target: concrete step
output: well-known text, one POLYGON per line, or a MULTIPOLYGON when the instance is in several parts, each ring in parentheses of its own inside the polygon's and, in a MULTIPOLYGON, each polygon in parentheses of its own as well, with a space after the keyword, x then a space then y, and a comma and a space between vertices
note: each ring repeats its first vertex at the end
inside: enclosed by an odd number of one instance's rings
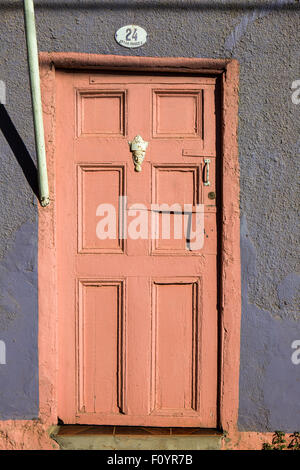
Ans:
POLYGON ((191 428, 135 428, 116 426, 93 426, 71 425, 59 427, 50 435, 59 445, 62 450, 220 450, 221 446, 222 433, 215 430, 206 430, 191 428))

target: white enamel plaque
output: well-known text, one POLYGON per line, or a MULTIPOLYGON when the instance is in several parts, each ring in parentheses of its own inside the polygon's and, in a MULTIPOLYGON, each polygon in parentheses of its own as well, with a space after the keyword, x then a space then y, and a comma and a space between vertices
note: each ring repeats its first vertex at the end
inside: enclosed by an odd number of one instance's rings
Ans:
POLYGON ((145 44, 147 40, 147 33, 144 29, 139 26, 135 25, 126 25, 119 29, 115 34, 115 38, 118 43, 122 46, 128 48, 136 48, 141 46, 145 44))

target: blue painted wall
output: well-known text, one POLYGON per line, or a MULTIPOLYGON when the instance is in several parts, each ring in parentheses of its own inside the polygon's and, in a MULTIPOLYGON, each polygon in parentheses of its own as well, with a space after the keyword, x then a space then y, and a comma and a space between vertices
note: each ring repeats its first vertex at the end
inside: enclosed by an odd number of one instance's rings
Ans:
POLYGON ((16 419, 21 418, 30 419, 38 416, 38 372, 37 339, 38 320, 37 309, 37 223, 25 222, 15 233, 12 245, 2 260, 0 267, 0 278, 1 294, 0 301, 1 321, 0 325, 1 331, 0 337, 6 346, 6 359, 0 367, 0 419, 16 419))
MULTIPOLYGON (((241 430, 271 431, 278 429, 289 431, 300 430, 299 396, 300 384, 300 365, 293 364, 291 343, 300 337, 299 314, 299 196, 298 185, 300 143, 299 134, 299 105, 293 104, 291 98, 291 83, 300 78, 299 61, 299 2, 294 0, 232 2, 228 0, 194 1, 99 0, 37 1, 36 6, 39 46, 42 51, 74 51, 96 53, 152 56, 219 57, 235 57, 240 63, 239 145, 241 176, 242 317, 239 426, 241 430), (114 33, 120 26, 134 22, 148 30, 148 43, 135 51, 124 49, 114 41, 114 33)), ((6 105, 0 107, 0 155, 0 339, 7 345, 7 365, 0 365, 0 419, 22 419, 36 417, 38 412, 37 309, 37 221, 35 155, 21 2, 0 0, 1 23, 0 78, 6 85, 6 105)))

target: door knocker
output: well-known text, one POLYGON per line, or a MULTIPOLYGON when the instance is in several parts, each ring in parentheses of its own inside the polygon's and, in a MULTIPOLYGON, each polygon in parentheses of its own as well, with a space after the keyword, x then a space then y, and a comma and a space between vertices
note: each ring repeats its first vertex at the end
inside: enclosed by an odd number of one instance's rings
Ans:
POLYGON ((135 171, 140 172, 141 172, 142 168, 142 164, 145 157, 146 150, 148 146, 149 143, 143 140, 143 138, 139 135, 137 135, 133 140, 128 142, 131 151, 133 155, 132 155, 135 168, 135 171))

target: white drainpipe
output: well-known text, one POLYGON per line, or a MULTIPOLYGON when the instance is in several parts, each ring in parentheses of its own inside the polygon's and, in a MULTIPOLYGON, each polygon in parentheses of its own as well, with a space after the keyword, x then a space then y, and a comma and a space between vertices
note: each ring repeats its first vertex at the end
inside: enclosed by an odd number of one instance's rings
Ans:
POLYGON ((38 181, 41 206, 46 207, 49 203, 49 194, 45 145, 41 96, 37 40, 35 23, 34 6, 33 0, 24 0, 24 9, 25 27, 27 47, 32 101, 34 127, 35 133, 35 138, 37 157, 38 181))

